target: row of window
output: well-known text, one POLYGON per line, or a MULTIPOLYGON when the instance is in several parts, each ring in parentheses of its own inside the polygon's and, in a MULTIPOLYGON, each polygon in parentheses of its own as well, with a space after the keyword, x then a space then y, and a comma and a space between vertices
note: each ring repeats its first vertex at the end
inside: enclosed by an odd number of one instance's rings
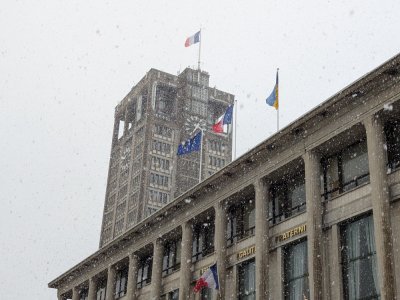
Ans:
MULTIPOLYGON (((372 215, 366 215, 342 222, 339 226, 340 230, 340 242, 342 274, 344 299, 381 299, 378 285, 376 255, 373 220, 372 215)), ((283 263, 283 289, 284 299, 309 299, 308 265, 307 260, 307 239, 301 239, 282 247, 283 263)), ((255 259, 249 259, 238 266, 239 299, 255 299, 256 292, 255 287, 255 259)), ((194 225, 193 246, 193 261, 196 261, 200 254, 205 256, 205 251, 213 251, 213 231, 212 220, 194 225)), ((162 271, 163 276, 170 274, 180 268, 181 239, 169 241, 164 244, 163 264, 162 271)), ((138 265, 137 284, 138 289, 151 283, 152 265, 152 254, 141 258, 138 265)), ((128 271, 126 268, 117 271, 115 290, 115 297, 119 298, 126 294, 128 271)), ((105 299, 105 282, 100 282, 97 294, 97 300, 105 299)), ((205 289, 202 293, 202 299, 210 299, 210 290, 205 289)), ((87 299, 87 290, 83 289, 81 293, 81 299, 87 299)), ((250 214, 245 211, 237 215, 250 214)))
POLYGON ((158 170, 156 169, 160 169, 169 172, 170 170, 170 160, 168 159, 158 157, 154 156, 152 156, 151 163, 151 169, 158 170))
POLYGON ((212 151, 214 151, 220 153, 224 153, 226 151, 227 147, 227 146, 223 141, 219 140, 208 140, 208 149, 212 151))
POLYGON ((208 98, 208 89, 209 88, 205 87, 192 86, 192 95, 194 98, 201 99, 203 101, 207 102, 208 98))
POLYGON ((154 133, 163 137, 172 138, 173 133, 173 129, 164 125, 156 124, 154 127, 154 133))
POLYGON ((158 186, 169 187, 169 176, 159 174, 150 172, 150 184, 158 186))
POLYGON ((158 151, 163 153, 165 154, 169 154, 171 153, 171 149, 172 145, 168 143, 162 142, 157 140, 153 140, 152 143, 152 150, 158 151))
POLYGON ((208 161, 209 166, 215 167, 218 168, 223 168, 225 165, 225 159, 213 156, 210 155, 209 158, 209 163, 208 161))
POLYGON ((156 202, 161 204, 165 204, 169 202, 169 194, 167 193, 155 190, 149 189, 149 200, 153 202, 156 202))

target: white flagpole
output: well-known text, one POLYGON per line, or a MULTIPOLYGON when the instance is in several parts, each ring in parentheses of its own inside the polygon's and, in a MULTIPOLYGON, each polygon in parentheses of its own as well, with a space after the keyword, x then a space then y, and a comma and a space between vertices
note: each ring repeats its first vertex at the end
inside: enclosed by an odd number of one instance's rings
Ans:
POLYGON ((237 156, 237 125, 237 99, 235 99, 234 104, 235 113, 234 120, 234 141, 235 139, 234 146, 234 155, 233 160, 235 160, 237 156))
POLYGON ((204 136, 203 138, 204 132, 203 130, 200 126, 201 133, 200 150, 200 159, 199 176, 199 182, 201 182, 202 174, 202 169, 203 153, 203 142, 204 136))
POLYGON ((276 86, 277 90, 277 99, 278 103, 277 114, 277 132, 279 132, 279 109, 280 105, 279 92, 279 78, 278 80, 279 73, 278 75, 279 71, 279 68, 277 68, 277 83, 276 81, 277 87, 276 86))
POLYGON ((200 62, 201 46, 202 37, 201 32, 201 27, 200 30, 200 37, 199 46, 198 61, 198 69, 200 72, 200 62))

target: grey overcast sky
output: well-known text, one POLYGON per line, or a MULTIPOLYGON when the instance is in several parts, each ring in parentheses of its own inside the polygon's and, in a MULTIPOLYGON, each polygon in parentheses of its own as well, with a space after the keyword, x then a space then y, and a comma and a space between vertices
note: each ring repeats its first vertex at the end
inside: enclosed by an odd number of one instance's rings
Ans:
POLYGON ((210 73, 210 85, 234 94, 238 100, 238 154, 243 154, 275 132, 277 112, 263 102, 274 86, 276 67, 280 68, 281 125, 285 126, 364 74, 400 52, 400 0, 331 1, 317 0, 296 1, 280 0, 238 1, 178 0, 172 1, 36 0, 2 0, 0 10, 0 193, 0 232, 1 248, 0 289, 4 299, 56 299, 56 291, 47 288, 47 283, 97 250, 98 246, 113 123, 114 107, 145 74, 151 67, 175 74, 186 67, 197 65, 197 44, 187 49, 183 46, 185 39, 202 27, 202 68, 210 73))

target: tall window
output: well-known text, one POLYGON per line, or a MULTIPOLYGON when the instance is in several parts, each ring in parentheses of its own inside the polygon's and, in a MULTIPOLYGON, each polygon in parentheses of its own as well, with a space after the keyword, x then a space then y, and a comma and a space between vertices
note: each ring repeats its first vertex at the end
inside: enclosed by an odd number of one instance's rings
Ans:
POLYGON ((368 161, 367 144, 365 140, 352 145, 333 156, 323 159, 322 163, 324 182, 324 191, 323 195, 325 199, 329 199, 340 194, 341 193, 352 189, 364 183, 369 182, 369 168, 368 161))
POLYGON ((390 121, 392 122, 388 122, 385 126, 386 137, 387 141, 387 146, 388 160, 389 168, 394 169, 396 169, 400 167, 400 121, 390 121))
POLYGON ((239 274, 239 300, 251 300, 255 299, 256 294, 255 283, 255 260, 253 259, 243 263, 240 265, 238 270, 239 274))
POLYGON ((142 259, 141 260, 139 264, 137 279, 137 288, 141 288, 146 285, 151 283, 152 265, 152 258, 153 257, 149 256, 142 259))
POLYGON ((125 269, 118 270, 116 274, 115 294, 115 298, 119 298, 125 295, 127 291, 127 286, 128 272, 128 268, 123 268, 125 269))
POLYGON ((97 285, 96 300, 105 300, 106 294, 106 289, 107 281, 104 279, 98 280, 97 285))
POLYGON ((163 273, 162 273, 164 276, 170 274, 176 270, 180 269, 181 249, 181 240, 176 240, 178 241, 171 241, 167 243, 164 247, 163 268, 163 273))
POLYGON ((83 288, 80 292, 80 298, 78 299, 83 300, 88 300, 88 290, 86 287, 84 290, 83 288))
POLYGON ((372 216, 368 216, 342 225, 342 261, 344 288, 344 293, 345 299, 380 299, 377 274, 376 257, 374 234, 374 229, 372 216))
POLYGON ((254 235, 255 229, 255 200, 251 199, 238 205, 231 206, 228 213, 227 232, 227 239, 228 245, 230 245, 241 239, 249 236, 254 235))
POLYGON ((173 115, 175 102, 177 91, 175 87, 164 85, 159 85, 157 86, 156 95, 156 111, 159 113, 163 113, 169 116, 173 115))
POLYGON ((205 287, 201 290, 200 295, 200 300, 212 300, 213 298, 213 290, 210 288, 205 287))
POLYGON ((272 186, 272 201, 270 202, 272 217, 272 223, 276 223, 281 221, 298 213, 305 211, 306 207, 305 186, 305 181, 304 172, 300 172, 300 173, 296 175, 283 180, 272 186))
POLYGON ((210 221, 202 222, 194 226, 193 240, 192 249, 192 259, 194 262, 199 260, 205 256, 209 254, 214 252, 214 220, 210 221))
POLYGON ((142 101, 143 99, 141 95, 140 95, 137 100, 136 109, 136 121, 140 121, 142 114, 142 101))
POLYGON ((178 300, 179 298, 179 289, 175 289, 177 290, 174 290, 168 293, 161 296, 160 299, 161 300, 178 300))
POLYGON ((294 244, 288 246, 283 249, 284 263, 284 299, 291 300, 305 299, 309 299, 308 267, 307 266, 307 241, 303 240, 302 242, 298 242, 294 244))

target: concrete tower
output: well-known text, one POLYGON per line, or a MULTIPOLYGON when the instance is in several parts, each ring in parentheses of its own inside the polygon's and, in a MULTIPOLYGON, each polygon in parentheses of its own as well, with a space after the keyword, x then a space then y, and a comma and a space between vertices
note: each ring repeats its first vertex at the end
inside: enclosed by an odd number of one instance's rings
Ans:
POLYGON ((115 118, 102 225, 100 247, 110 242, 140 221, 156 211, 166 204, 198 183, 214 173, 230 162, 232 155, 232 133, 216 134, 211 131, 212 125, 234 101, 234 95, 209 87, 209 73, 187 68, 177 76, 157 70, 151 69, 117 106, 115 110, 115 118), (199 127, 204 131, 202 152, 195 152, 181 156, 176 155, 178 144, 192 136, 199 127), (202 161, 202 171, 200 176, 200 161, 202 161))

